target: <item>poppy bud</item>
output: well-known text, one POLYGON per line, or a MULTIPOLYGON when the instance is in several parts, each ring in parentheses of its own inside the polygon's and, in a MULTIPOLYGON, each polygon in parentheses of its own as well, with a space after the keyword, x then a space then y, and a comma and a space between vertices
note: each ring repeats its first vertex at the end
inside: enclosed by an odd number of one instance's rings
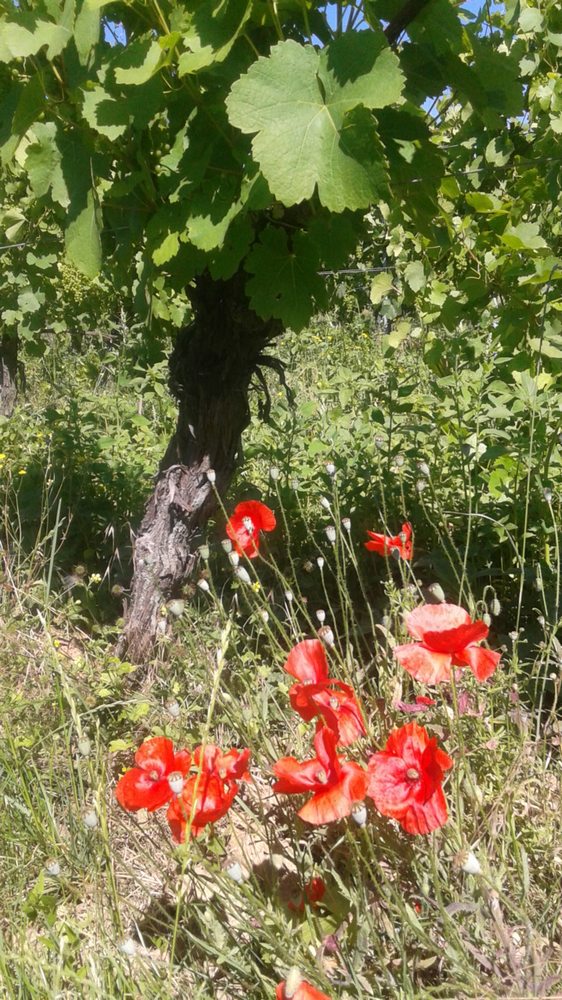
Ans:
POLYGON ((98 817, 94 809, 88 809, 83 815, 83 821, 85 826, 89 829, 95 829, 98 825, 98 817))
POLYGON ((293 491, 297 491, 299 487, 299 483, 298 479, 294 478, 290 480, 290 487, 293 491))
POLYGON ((229 560, 232 565, 232 566, 237 567, 239 563, 240 558, 238 553, 234 551, 230 551, 228 555, 229 560))
POLYGON ((499 600, 495 597, 491 602, 490 606, 490 610, 492 615, 497 616, 501 613, 501 605, 499 600))
POLYGON ((273 481, 277 481, 279 479, 280 475, 280 471, 278 467, 274 466, 272 466, 269 471, 270 476, 273 481))
MULTIPOLYGON (((202 576, 197 582, 197 587, 204 592, 210 592, 210 587, 208 581, 202 576)), ((179 604, 184 602, 175 602, 179 604)))
POLYGON ((426 479, 418 479, 416 482, 416 489, 418 493, 422 493, 427 487, 428 484, 426 479))
MULTIPOLYGON (((185 608, 185 604, 184 600, 180 599, 173 599, 168 603, 167 607, 170 613, 175 617, 180 617, 183 613, 185 608)), ((204 589, 209 589, 208 584, 207 584, 206 588, 201 585, 207 582, 203 580, 199 580, 197 585, 204 589)))
POLYGON ((203 560, 208 561, 210 554, 210 550, 208 544, 202 544, 198 550, 200 555, 203 560))
POLYGON ((303 981, 300 971, 297 967, 292 967, 289 971, 285 983, 284 991, 286 1000, 292 1000, 303 981))
POLYGON ((209 469, 207 472, 207 478, 210 484, 215 484, 216 480, 216 473, 214 469, 209 469))
POLYGON ((367 809, 363 802, 358 802, 353 804, 351 811, 351 816, 354 822, 360 827, 365 827, 367 820, 367 809))
POLYGON ((329 542, 334 544, 336 540, 336 529, 334 525, 330 525, 326 527, 325 532, 329 542))
POLYGON ((79 753, 84 757, 88 757, 90 755, 91 747, 91 742, 87 737, 83 737, 78 741, 78 745, 77 745, 79 753))
POLYGON ((316 616, 321 625, 325 622, 326 614, 324 610, 320 609, 316 611, 316 616))
POLYGON ((323 557, 319 556, 316 560, 319 569, 322 571, 325 561, 323 557))
POLYGON ((374 443, 377 448, 381 448, 384 446, 385 442, 385 438, 379 435, 374 438, 374 443))
POLYGON ((133 957, 135 954, 137 949, 137 945, 135 941, 131 938, 126 938, 121 942, 119 947, 122 954, 128 957, 133 957))
POLYGON ((268 624, 267 623, 269 620, 269 614, 267 610, 264 609, 260 611, 260 615, 264 623, 268 624))
POLYGON ((326 496, 321 496, 320 499, 320 503, 323 508, 327 510, 330 510, 331 505, 329 500, 326 496))
POLYGON ((430 585, 428 589, 434 598, 440 603, 445 602, 445 594, 443 589, 440 584, 436 582, 430 585))
POLYGON ((322 626, 318 631, 318 635, 320 639, 324 642, 324 644, 330 647, 334 646, 335 642, 334 634, 330 626, 322 626))
POLYGON ((551 489, 545 488, 543 492, 543 494, 545 501, 549 504, 551 504, 553 496, 551 489))
POLYGON ((335 475, 336 471, 336 467, 333 462, 328 462, 326 465, 326 471, 328 475, 332 477, 335 475))
POLYGON ((482 616, 482 620, 484 624, 488 627, 490 627, 491 623, 491 617, 488 613, 484 613, 482 616))
POLYGON ((399 468, 403 467, 405 463, 405 459, 403 455, 399 454, 395 456, 394 461, 395 466, 399 468))
POLYGON ((227 554, 231 552, 232 550, 232 543, 230 539, 222 539, 221 544, 223 549, 227 554))
POLYGON ((238 566, 236 569, 236 575, 240 581, 246 584, 251 584, 251 580, 250 576, 244 567, 238 566))
POLYGON ((430 469, 428 465, 425 461, 421 461, 417 463, 417 467, 420 472, 424 476, 428 478, 430 477, 430 469))
POLYGON ((50 876, 55 878, 59 876, 61 871, 60 864, 56 858, 51 858, 46 862, 45 869, 50 876))
POLYGON ((456 854, 453 859, 453 864, 468 874, 476 875, 481 874, 481 867, 479 862, 475 855, 471 850, 463 849, 456 854))
POLYGON ((288 590, 287 589, 284 593, 285 600, 290 604, 293 600, 293 595, 292 591, 288 590))
POLYGON ((342 518, 342 525, 345 531, 350 532, 351 528, 351 521, 349 517, 346 517, 342 518))
POLYGON ((235 862, 225 869, 225 873, 234 881, 239 884, 243 884, 246 879, 245 874, 243 870, 238 862, 235 862))
POLYGON ((169 699, 166 703, 165 707, 170 716, 175 719, 179 718, 181 711, 180 705, 176 699, 169 699))

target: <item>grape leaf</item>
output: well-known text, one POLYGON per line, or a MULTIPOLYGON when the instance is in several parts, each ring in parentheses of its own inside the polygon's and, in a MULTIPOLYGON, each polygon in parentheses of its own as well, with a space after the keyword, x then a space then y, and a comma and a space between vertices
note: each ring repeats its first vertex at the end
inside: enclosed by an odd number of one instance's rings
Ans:
POLYGON ((251 250, 244 267, 254 276, 247 282, 246 288, 252 308, 262 318, 276 317, 295 330, 299 330, 306 324, 317 307, 326 303, 326 289, 324 280, 317 274, 319 263, 315 247, 305 234, 296 232, 289 247, 286 231, 269 225, 261 235, 260 242, 251 250))
POLYGON ((65 234, 66 255, 82 274, 89 278, 93 278, 98 274, 101 263, 101 243, 93 192, 89 190, 86 203, 82 209, 68 225, 65 234))
POLYGON ((316 186, 321 204, 335 212, 366 207, 380 195, 385 170, 383 153, 376 139, 376 125, 366 110, 380 108, 400 100, 404 80, 397 59, 387 46, 382 33, 364 32, 338 38, 319 53, 311 46, 302 46, 291 40, 277 44, 267 58, 260 57, 233 86, 226 103, 230 122, 245 133, 256 133, 252 143, 253 152, 274 196, 286 205, 293 205, 311 197, 316 186))

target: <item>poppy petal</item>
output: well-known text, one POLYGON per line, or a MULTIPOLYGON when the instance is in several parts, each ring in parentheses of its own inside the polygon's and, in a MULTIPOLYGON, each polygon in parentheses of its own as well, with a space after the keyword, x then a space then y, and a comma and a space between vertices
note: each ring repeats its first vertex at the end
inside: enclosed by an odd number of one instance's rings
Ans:
POLYGON ((458 626, 470 624, 471 620, 469 614, 463 608, 451 604, 444 603, 440 604, 425 604, 408 613, 405 618, 407 629, 414 639, 423 640, 426 631, 435 632, 457 628, 458 626))
POLYGON ((406 775, 407 767, 405 761, 401 758, 382 751, 373 754, 368 763, 368 782, 367 793, 373 800, 378 810, 385 815, 392 817, 401 816, 412 800, 412 787, 406 775))
POLYGON ((279 794, 293 794, 308 791, 317 787, 319 783, 317 775, 323 767, 317 759, 301 762, 292 757, 284 757, 277 761, 272 768, 274 775, 278 779, 273 786, 273 791, 279 794))
POLYGON ((350 815, 353 800, 349 796, 343 781, 340 781, 328 788, 313 795, 297 813, 305 821, 315 825, 320 825, 332 822, 350 815))
POLYGON ((396 817, 405 831, 411 835, 427 834, 444 825, 448 818, 447 806, 443 790, 439 784, 430 799, 423 803, 413 802, 401 817, 396 817))
POLYGON ((284 665, 284 669, 292 676, 304 683, 316 683, 328 680, 329 672, 325 649, 322 642, 318 638, 300 641, 291 651, 284 665))
POLYGON ((135 754, 135 763, 140 767, 148 771, 156 771, 162 776, 168 773, 174 769, 174 749, 172 740, 164 737, 154 737, 143 742, 135 754))
POLYGON ((132 768, 121 777, 115 789, 115 795, 119 803, 125 810, 133 812, 144 808, 150 811, 157 810, 168 803, 173 795, 166 777, 159 780, 154 780, 149 777, 149 773, 145 769, 137 768, 132 768))
POLYGON ((483 682, 493 674, 501 658, 501 654, 475 645, 471 645, 466 648, 456 655, 455 659, 460 663, 468 666, 478 681, 483 682))
POLYGON ((421 683, 432 685, 449 680, 452 661, 452 657, 449 653, 436 652, 428 649, 420 643, 412 643, 394 647, 393 653, 403 668, 413 677, 421 683))
POLYGON ((465 624, 453 629, 447 629, 439 631, 425 630, 423 640, 424 644, 433 650, 440 652, 453 653, 462 650, 468 645, 482 640, 487 637, 489 630, 482 620, 465 624))

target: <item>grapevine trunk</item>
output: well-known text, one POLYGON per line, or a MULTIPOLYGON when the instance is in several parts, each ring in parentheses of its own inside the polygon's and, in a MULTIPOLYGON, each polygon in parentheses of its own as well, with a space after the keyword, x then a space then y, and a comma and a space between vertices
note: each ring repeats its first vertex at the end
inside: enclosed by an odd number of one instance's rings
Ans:
POLYGON ((170 390, 178 401, 177 427, 165 454, 134 545, 134 570, 131 599, 117 653, 140 664, 150 657, 158 631, 167 627, 161 608, 167 600, 177 595, 197 563, 197 549, 205 523, 217 507, 217 497, 225 494, 234 472, 242 434, 250 419, 248 392, 252 375, 259 365, 261 352, 267 343, 281 331, 277 321, 262 322, 249 308, 239 276, 224 282, 214 281, 205 276, 198 279, 191 297, 194 313, 193 322, 179 334, 170 359, 170 390), (207 476, 210 468, 217 474, 214 489, 207 476))
POLYGON ((0 340, 0 416, 11 417, 15 406, 17 395, 17 388, 16 383, 18 360, 18 342, 16 336, 3 334, 0 340))

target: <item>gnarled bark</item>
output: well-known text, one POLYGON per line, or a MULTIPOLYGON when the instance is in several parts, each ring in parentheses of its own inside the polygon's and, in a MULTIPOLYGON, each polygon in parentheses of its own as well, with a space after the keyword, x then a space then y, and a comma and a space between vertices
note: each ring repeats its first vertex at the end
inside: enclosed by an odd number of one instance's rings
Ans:
POLYGON ((222 495, 228 487, 234 471, 242 432, 249 422, 248 391, 252 375, 258 365, 263 347, 282 330, 276 321, 263 322, 249 308, 239 275, 225 282, 213 281, 206 274, 198 279, 192 294, 194 320, 178 337, 170 359, 170 389, 178 401, 179 410, 176 431, 168 446, 134 546, 134 572, 131 600, 118 650, 132 662, 142 662, 150 656, 157 633, 162 603, 177 594, 194 567, 201 530, 216 506, 216 497, 206 475, 210 468, 216 471, 216 490, 222 495))
POLYGON ((3 334, 0 340, 0 416, 11 417, 13 413, 17 396, 17 388, 16 384, 18 357, 18 341, 16 335, 3 334))

